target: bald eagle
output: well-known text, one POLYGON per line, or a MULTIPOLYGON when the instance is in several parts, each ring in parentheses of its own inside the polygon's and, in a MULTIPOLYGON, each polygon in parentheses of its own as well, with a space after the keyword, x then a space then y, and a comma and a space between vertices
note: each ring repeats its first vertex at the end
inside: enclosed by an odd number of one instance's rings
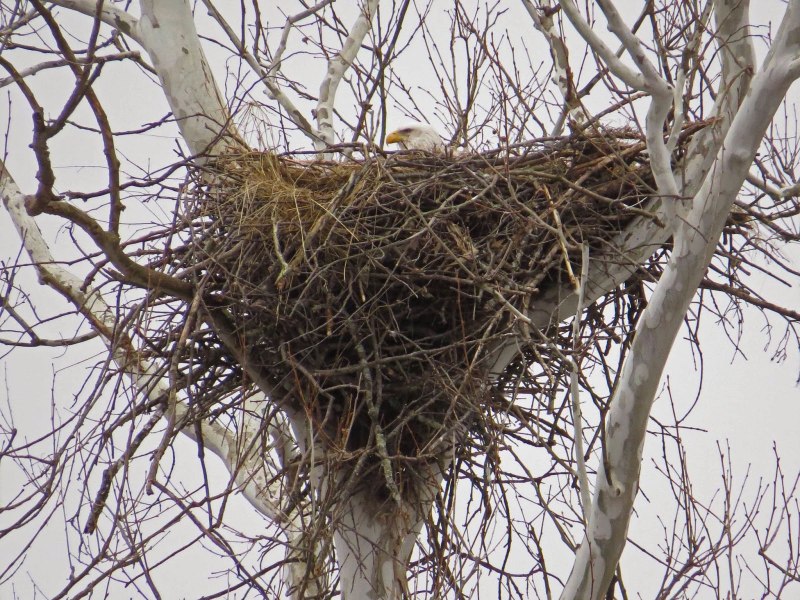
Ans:
POLYGON ((445 143, 441 137, 434 128, 429 125, 420 123, 412 123, 390 133, 386 138, 386 143, 394 143, 399 145, 402 150, 421 150, 434 153, 442 153, 445 149, 445 143))

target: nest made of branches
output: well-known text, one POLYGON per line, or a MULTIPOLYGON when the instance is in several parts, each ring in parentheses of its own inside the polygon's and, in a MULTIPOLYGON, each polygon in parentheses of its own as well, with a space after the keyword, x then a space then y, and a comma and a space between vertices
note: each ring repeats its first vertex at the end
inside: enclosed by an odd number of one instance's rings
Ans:
MULTIPOLYGON (((199 282, 225 308, 249 357, 271 380, 273 400, 310 415, 330 446, 352 455, 355 450, 373 451, 402 471, 399 461, 420 459, 455 428, 467 429, 493 395, 486 378, 494 352, 504 339, 517 334, 541 287, 579 271, 581 243, 607 253, 609 240, 635 216, 647 215, 644 204, 653 191, 644 140, 630 131, 609 131, 521 145, 512 151, 449 156, 407 152, 348 162, 307 161, 257 152, 227 155, 194 172, 184 208, 186 245, 170 257, 172 267, 199 282)), ((194 372, 205 373, 208 387, 230 385, 220 374, 236 365, 211 333, 194 336, 194 372)), ((696 127, 683 134, 683 143, 696 127)))

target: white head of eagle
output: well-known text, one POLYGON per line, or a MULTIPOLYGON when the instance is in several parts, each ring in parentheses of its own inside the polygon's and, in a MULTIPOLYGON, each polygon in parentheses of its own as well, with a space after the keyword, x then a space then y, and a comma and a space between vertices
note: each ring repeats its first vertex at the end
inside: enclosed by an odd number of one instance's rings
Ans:
POLYGON ((421 123, 410 123, 388 134, 386 138, 386 143, 394 143, 399 145, 402 150, 421 150, 434 153, 442 153, 445 149, 445 144, 443 140, 436 130, 429 125, 421 123))

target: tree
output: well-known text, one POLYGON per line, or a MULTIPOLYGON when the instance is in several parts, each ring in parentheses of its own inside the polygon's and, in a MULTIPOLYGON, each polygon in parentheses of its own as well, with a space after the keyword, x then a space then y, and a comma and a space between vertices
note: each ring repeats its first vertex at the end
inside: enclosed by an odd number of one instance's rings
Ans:
MULTIPOLYGON (((650 3, 631 21, 609 0, 582 11, 573 2, 455 3, 451 6, 370 0, 342 8, 334 3, 243 3, 234 9, 201 2, 143 0, 139 3, 31 0, 3 4, 2 65, 15 128, 21 106, 33 119, 30 148, 11 145, 5 163, 35 157, 35 190, 27 195, 3 167, 3 201, 22 248, 3 262, 2 342, 17 356, 27 346, 63 348, 68 357, 101 342, 106 348, 72 401, 54 412, 49 434, 33 439, 8 424, 2 458, 28 481, 5 502, 3 532, 16 548, 2 577, 16 575, 45 524, 56 515, 68 527, 70 578, 53 597, 84 597, 122 582, 143 597, 159 597, 161 567, 202 545, 227 560, 225 577, 208 596, 389 598, 474 596, 482 573, 496 581, 501 596, 624 597, 620 561, 637 495, 648 421, 675 338, 691 311, 719 314, 750 304, 785 326, 774 351, 785 354, 797 343, 798 312, 761 296, 748 274, 756 269, 781 282, 798 276, 781 254, 798 238, 794 148, 774 123, 790 87, 800 74, 800 4, 790 0, 758 68, 747 1, 650 3), (562 199, 539 211, 519 199, 521 218, 553 238, 546 272, 522 268, 506 286, 472 280, 481 334, 459 345, 429 322, 409 321, 427 333, 414 338, 405 326, 358 329, 357 308, 339 320, 338 303, 304 305, 297 295, 286 310, 321 313, 317 341, 338 336, 340 363, 325 369, 330 354, 311 360, 316 347, 263 344, 255 297, 269 301, 323 267, 307 257, 332 219, 287 219, 259 234, 280 249, 266 297, 253 288, 231 300, 222 267, 232 218, 260 209, 251 198, 300 198, 300 191, 333 184, 324 212, 345 223, 342 199, 355 197, 377 164, 373 186, 411 172, 418 187, 443 185, 454 163, 475 180, 457 180, 459 208, 489 197, 516 202, 511 158, 555 158, 588 146, 590 176, 625 165, 624 203, 592 190, 589 180, 551 175, 566 199, 584 197, 622 209, 624 217, 568 227, 560 210, 579 210, 562 199), (440 122, 457 151, 445 156, 384 157, 381 145, 393 114, 440 122), (60 183, 71 152, 61 142, 75 133, 103 179, 60 183), (131 94, 143 87, 162 114, 133 123, 111 102, 112 86, 131 94), (138 163, 127 156, 155 151, 134 145, 161 136, 180 142, 173 157, 138 163), (389 347, 403 346, 411 375, 389 372, 389 347), (241 494, 254 509, 244 532, 229 508, 241 494), (260 172, 267 196, 245 195, 241 173, 260 172), (535 30, 551 53, 548 68, 526 51, 535 30), (242 191, 236 214, 209 212, 214 197, 226 201, 242 191), (180 437, 189 438, 197 451, 193 474, 180 472, 191 449, 180 437), (218 455, 229 476, 212 476, 208 452, 218 455), (56 302, 30 282, 31 272, 61 299, 56 302), (433 349, 420 345, 423 337, 449 340, 433 349), (314 148, 302 161, 279 153, 314 148), (545 472, 531 467, 541 454, 549 461, 545 472), (572 564, 564 580, 552 561, 572 564)), ((714 571, 756 527, 751 511, 737 530, 733 481, 723 464, 725 501, 719 513, 695 499, 687 472, 667 471, 686 526, 661 560, 665 572, 659 598, 717 586, 714 571)), ((774 494, 765 538, 759 540, 763 594, 778 597, 798 581, 796 484, 777 467, 775 482, 756 495, 774 494), (777 535, 787 536, 789 550, 772 553, 777 535)), ((456 265, 477 253, 459 221, 446 230, 465 245, 450 252, 456 265)), ((660 436, 670 458, 683 453, 679 428, 663 427, 660 436)), ((369 287, 354 275, 345 285, 351 301, 369 287)), ((418 232, 438 234, 429 213, 420 209, 418 232)), ((313 288, 336 289, 329 279, 316 279, 313 288)), ((417 308, 436 310, 436 296, 417 308)))

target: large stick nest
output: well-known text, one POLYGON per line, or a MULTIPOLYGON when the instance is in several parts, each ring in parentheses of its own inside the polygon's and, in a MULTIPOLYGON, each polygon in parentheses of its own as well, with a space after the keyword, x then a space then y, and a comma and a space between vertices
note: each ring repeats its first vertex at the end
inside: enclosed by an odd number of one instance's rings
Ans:
MULTIPOLYGON (((470 422, 492 395, 486 378, 493 352, 501 339, 519 333, 520 317, 536 300, 537 289, 569 275, 569 261, 579 270, 581 243, 608 253, 608 241, 638 214, 652 191, 645 144, 637 134, 618 131, 527 144, 508 154, 436 156, 413 152, 371 157, 359 162, 313 162, 255 152, 226 156, 194 173, 184 217, 190 241, 170 260, 225 306, 249 355, 270 378, 273 400, 308 414, 331 448, 348 452, 366 448, 382 459, 417 460, 455 427, 470 427, 470 422)), ((219 374, 235 364, 207 331, 195 336, 194 360, 212 388, 231 384, 219 374)))

